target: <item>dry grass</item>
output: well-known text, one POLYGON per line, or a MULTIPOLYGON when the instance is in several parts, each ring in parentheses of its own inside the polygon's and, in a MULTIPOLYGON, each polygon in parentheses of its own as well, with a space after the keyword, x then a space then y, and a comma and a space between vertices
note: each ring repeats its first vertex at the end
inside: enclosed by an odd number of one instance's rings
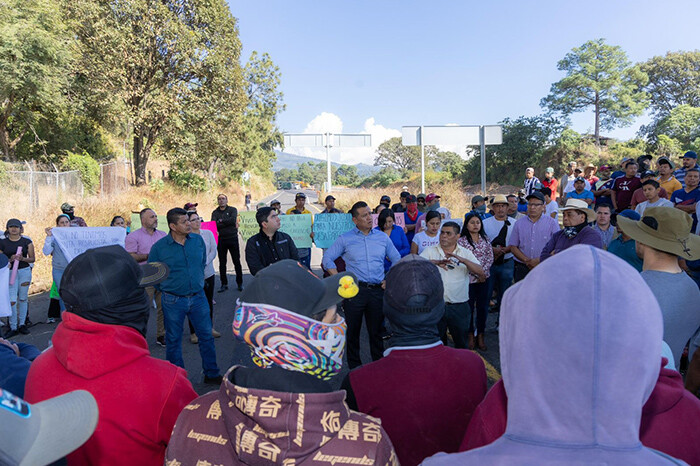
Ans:
MULTIPOLYGON (((392 204, 399 201, 399 195, 403 186, 407 186, 411 193, 416 194, 420 193, 420 178, 413 177, 407 181, 396 183, 385 188, 381 188, 337 190, 332 193, 337 199, 335 206, 347 212, 356 201, 366 201, 372 209, 378 204, 382 195, 389 195, 392 199, 392 204)), ((471 198, 475 195, 480 193, 480 185, 464 186, 458 181, 432 181, 428 178, 426 182, 426 194, 435 193, 441 196, 440 205, 449 209, 453 217, 463 217, 465 213, 471 210, 471 198)), ((517 188, 506 185, 502 186, 494 183, 487 185, 487 195, 517 193, 517 188)), ((323 193, 321 198, 326 197, 323 193)))
MULTIPOLYGON (((27 216, 26 204, 22 209, 11 199, 0 199, 0 206, 3 210, 4 216, 3 222, 10 218, 18 218, 26 221, 25 234, 33 240, 37 259, 33 271, 30 293, 47 291, 51 285, 51 258, 40 253, 46 239, 45 228, 55 226, 55 220, 60 211, 60 202, 67 201, 75 205, 76 215, 84 218, 89 226, 108 226, 114 216, 121 215, 130 222, 131 212, 137 212, 146 207, 152 208, 163 218, 167 210, 174 207, 181 207, 188 202, 199 203, 198 211, 208 220, 211 212, 216 208, 216 197, 221 191, 229 197, 230 204, 239 208, 244 208, 244 191, 240 186, 236 185, 200 193, 190 193, 178 189, 166 183, 161 191, 154 192, 148 186, 134 187, 117 195, 103 197, 97 196, 73 199, 63 199, 59 202, 42 205, 27 216)), ((248 187, 254 200, 265 196, 274 191, 272 183, 253 177, 252 186, 248 187)))

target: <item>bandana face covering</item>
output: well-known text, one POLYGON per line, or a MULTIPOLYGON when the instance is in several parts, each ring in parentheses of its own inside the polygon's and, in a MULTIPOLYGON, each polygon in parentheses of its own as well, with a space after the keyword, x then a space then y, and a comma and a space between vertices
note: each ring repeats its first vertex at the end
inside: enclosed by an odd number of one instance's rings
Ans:
POLYGON ((587 224, 585 221, 584 222, 576 226, 564 227, 563 231, 565 236, 570 239, 574 238, 587 224))
POLYGON ((278 307, 261 304, 240 303, 236 310, 233 325, 234 336, 244 341, 251 347, 252 359, 261 369, 275 365, 285 369, 297 371, 312 375, 322 380, 328 380, 340 372, 345 348, 346 330, 345 321, 339 317, 338 323, 326 324, 278 307))

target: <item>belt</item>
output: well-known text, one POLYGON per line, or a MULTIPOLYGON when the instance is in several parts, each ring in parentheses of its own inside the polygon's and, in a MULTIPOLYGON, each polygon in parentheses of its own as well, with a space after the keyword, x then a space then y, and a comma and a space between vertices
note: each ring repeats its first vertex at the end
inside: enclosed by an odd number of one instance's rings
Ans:
POLYGON ((378 289, 382 287, 381 283, 376 283, 378 284, 365 282, 361 281, 358 281, 358 285, 361 287, 364 287, 370 289, 378 289))
POLYGON ((180 295, 164 291, 162 291, 162 293, 167 294, 178 297, 179 298, 189 298, 199 294, 199 292, 186 295, 180 295))

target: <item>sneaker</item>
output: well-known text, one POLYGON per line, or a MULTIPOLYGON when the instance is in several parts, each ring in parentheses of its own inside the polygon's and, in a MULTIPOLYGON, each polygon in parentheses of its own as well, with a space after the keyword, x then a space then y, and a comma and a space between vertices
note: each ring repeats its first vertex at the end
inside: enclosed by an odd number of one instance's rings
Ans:
POLYGON ((239 284, 237 288, 239 292, 242 292, 243 290, 243 285, 241 284, 239 284))
POLYGON ((221 337, 221 334, 217 331, 214 329, 212 329, 212 335, 214 338, 218 338, 221 337))
POLYGON ((228 285, 221 285, 220 290, 219 288, 218 292, 221 293, 225 291, 228 290, 228 285))
POLYGON ((10 329, 5 335, 4 338, 7 339, 11 338, 19 334, 20 333, 16 330, 14 330, 10 329))
POLYGON ((220 375, 213 377, 204 376, 204 383, 207 384, 214 384, 219 385, 223 382, 223 377, 220 375))
POLYGON ((46 323, 49 324, 54 324, 56 321, 56 319, 51 317, 49 318, 47 318, 46 323))
POLYGON ((196 334, 190 334, 190 342, 193 344, 198 344, 198 338, 196 334))
POLYGON ((162 347, 166 347, 166 343, 165 338, 164 336, 159 336, 161 337, 157 337, 156 342, 158 345, 162 347))
POLYGON ((30 334, 30 332, 26 325, 23 325, 19 327, 18 332, 21 334, 25 335, 30 334))

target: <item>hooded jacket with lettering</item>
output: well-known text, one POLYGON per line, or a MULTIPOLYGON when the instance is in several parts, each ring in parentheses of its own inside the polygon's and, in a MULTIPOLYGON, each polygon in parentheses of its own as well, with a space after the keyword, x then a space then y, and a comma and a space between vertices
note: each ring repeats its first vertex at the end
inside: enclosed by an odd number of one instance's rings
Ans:
POLYGON ((685 464, 664 454, 646 447, 640 441, 640 421, 643 407, 652 392, 658 378, 663 328, 661 311, 651 291, 637 272, 622 260, 598 248, 578 244, 555 255, 532 270, 526 279, 510 287, 503 298, 499 338, 503 381, 508 397, 506 431, 498 440, 482 448, 452 455, 439 454, 425 461, 429 465, 457 464, 506 465, 602 464, 646 465, 685 464), (545 294, 555 302, 569 302, 568 306, 543 306, 541 297, 545 294), (559 276, 558 286, 552 290, 550 277, 559 276), (567 269, 567 274, 556 274, 563 266, 567 269))
POLYGON ((238 368, 235 366, 228 371, 220 388, 196 399, 185 408, 176 423, 166 457, 166 464, 206 464, 287 465, 336 465, 349 464, 386 466, 398 464, 392 445, 379 420, 350 410, 344 401, 345 391, 334 391, 322 393, 295 393, 243 387, 230 382, 230 374, 238 368))
POLYGON ((89 391, 96 399, 99 411, 99 418, 96 430, 88 441, 68 456, 68 465, 162 465, 172 429, 181 410, 197 396, 187 378, 184 370, 168 362, 151 357, 146 340, 138 331, 130 327, 93 322, 70 312, 64 312, 62 322, 57 328, 52 338, 53 346, 35 359, 30 368, 25 387, 25 399, 32 404, 79 389, 89 391))

